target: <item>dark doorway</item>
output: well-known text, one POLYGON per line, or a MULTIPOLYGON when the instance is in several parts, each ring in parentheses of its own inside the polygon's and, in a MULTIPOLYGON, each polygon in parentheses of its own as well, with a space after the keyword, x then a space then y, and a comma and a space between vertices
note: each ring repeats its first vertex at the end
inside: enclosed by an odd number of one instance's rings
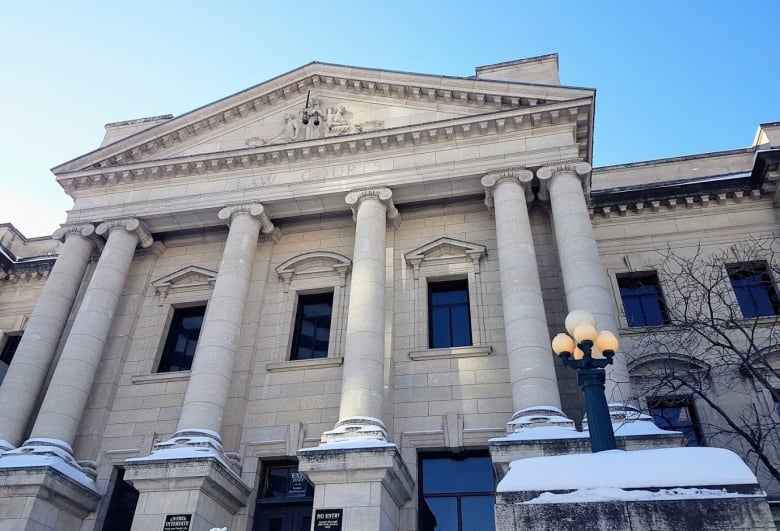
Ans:
POLYGON ((271 464, 266 466, 259 490, 254 520, 253 531, 309 531, 311 527, 314 488, 308 481, 303 474, 299 472, 296 464, 271 464))
POLYGON ((103 531, 130 531, 139 496, 139 492, 130 484, 123 479, 124 475, 124 469, 116 468, 116 477, 114 486, 103 526, 103 531))

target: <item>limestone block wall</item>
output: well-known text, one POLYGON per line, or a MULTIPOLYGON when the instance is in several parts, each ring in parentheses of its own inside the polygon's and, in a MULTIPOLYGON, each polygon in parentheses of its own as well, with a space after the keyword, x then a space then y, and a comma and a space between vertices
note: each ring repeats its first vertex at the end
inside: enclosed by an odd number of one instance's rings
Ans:
MULTIPOLYGON (((759 199, 712 201, 706 206, 697 203, 688 209, 681 205, 674 209, 663 207, 657 212, 647 211, 606 218, 596 215, 593 220, 602 259, 612 283, 615 302, 620 313, 622 345, 622 354, 634 360, 651 353, 642 351, 643 337, 653 330, 627 327, 615 275, 632 271, 660 270, 663 260, 659 252, 668 249, 680 256, 692 257, 700 245, 704 254, 724 251, 731 254, 734 263, 740 261, 730 249, 752 239, 776 238, 780 230, 776 210, 769 197, 759 199)), ((712 388, 709 394, 717 398, 717 404, 737 419, 739 409, 753 404, 767 415, 772 415, 772 399, 761 392, 735 368, 731 373, 720 367, 722 361, 707 352, 698 352, 697 358, 715 367, 707 376, 712 388)), ((726 447, 747 458, 749 464, 755 462, 745 444, 737 437, 717 437, 724 425, 724 420, 701 400, 693 400, 704 437, 713 445, 726 447)), ((780 495, 780 487, 760 466, 756 466, 756 473, 770 497, 780 495)), ((642 380, 643 374, 633 373, 634 389, 639 395, 640 404, 644 406, 646 401, 643 393, 655 387, 642 380)), ((659 282, 668 299, 673 296, 671 282, 660 274, 659 282)), ((771 329, 758 327, 757 335, 769 333, 771 329)), ((780 453, 774 456, 775 462, 780 462, 780 453)), ((729 301, 732 306, 738 304, 734 299, 729 301)), ((686 391, 680 390, 675 394, 684 395, 686 391)))

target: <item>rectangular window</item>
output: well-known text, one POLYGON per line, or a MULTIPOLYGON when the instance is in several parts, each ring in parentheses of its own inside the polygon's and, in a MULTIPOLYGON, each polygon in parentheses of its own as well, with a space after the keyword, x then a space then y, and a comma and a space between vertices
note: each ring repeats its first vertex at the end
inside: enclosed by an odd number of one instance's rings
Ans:
POLYGON ((205 305, 182 308, 175 308, 163 352, 157 372, 173 372, 190 370, 193 360, 206 309, 205 305))
POLYGON ((664 398, 658 398, 648 399, 648 405, 649 411, 655 423, 659 428, 682 432, 686 439, 688 446, 703 446, 703 440, 697 420, 692 400, 686 397, 666 397, 664 398))
POLYGON ((768 266, 766 262, 749 262, 745 263, 727 265, 727 271, 741 311, 744 318, 752 318, 777 315, 780 313, 780 302, 777 291, 768 266))
POLYGON ((333 292, 315 294, 299 295, 290 360, 298 360, 328 357, 328 351, 333 305, 333 292))
POLYGON ((471 326, 469 303, 468 280, 462 280, 428 283, 429 338, 429 348, 446 348, 472 345, 471 326))
POLYGON ((22 337, 22 333, 12 333, 5 336, 5 341, 0 352, 0 384, 1 384, 13 358, 20 342, 22 337))
POLYGON ((482 455, 468 455, 464 456, 421 456, 419 468, 420 499, 418 530, 425 531, 451 530, 456 531, 495 531, 494 505, 495 501, 495 487, 491 457, 482 455))
POLYGON ((659 326, 669 322, 668 314, 656 271, 617 274, 617 280, 628 326, 632 327, 659 326))

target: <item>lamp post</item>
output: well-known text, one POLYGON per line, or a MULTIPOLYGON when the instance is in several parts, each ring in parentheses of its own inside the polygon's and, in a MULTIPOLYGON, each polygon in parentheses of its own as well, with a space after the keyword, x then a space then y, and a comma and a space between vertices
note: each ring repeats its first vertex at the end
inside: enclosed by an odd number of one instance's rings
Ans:
POLYGON ((592 452, 617 449, 605 392, 605 367, 613 362, 613 358, 618 347, 618 340, 612 332, 606 331, 597 334, 593 317, 588 311, 574 310, 566 317, 565 326, 570 335, 563 333, 556 335, 552 342, 552 349, 561 359, 564 364, 578 371, 578 383, 584 395, 592 452))

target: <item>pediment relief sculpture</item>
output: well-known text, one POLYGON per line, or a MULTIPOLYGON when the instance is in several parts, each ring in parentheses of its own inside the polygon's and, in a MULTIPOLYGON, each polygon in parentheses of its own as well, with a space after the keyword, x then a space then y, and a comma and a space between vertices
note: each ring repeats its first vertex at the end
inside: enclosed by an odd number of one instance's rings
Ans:
POLYGON ((246 145, 251 147, 290 142, 301 140, 307 140, 374 131, 382 128, 384 124, 383 120, 371 120, 355 123, 353 113, 349 112, 344 104, 337 104, 329 107, 323 111, 321 99, 313 98, 308 101, 303 110, 295 112, 287 112, 281 115, 276 123, 277 133, 269 137, 252 137, 246 140, 246 145))
POLYGON ((173 291, 182 291, 208 288, 212 288, 217 276, 217 272, 201 267, 192 265, 176 271, 151 282, 151 285, 157 294, 165 297, 169 293, 173 291))

